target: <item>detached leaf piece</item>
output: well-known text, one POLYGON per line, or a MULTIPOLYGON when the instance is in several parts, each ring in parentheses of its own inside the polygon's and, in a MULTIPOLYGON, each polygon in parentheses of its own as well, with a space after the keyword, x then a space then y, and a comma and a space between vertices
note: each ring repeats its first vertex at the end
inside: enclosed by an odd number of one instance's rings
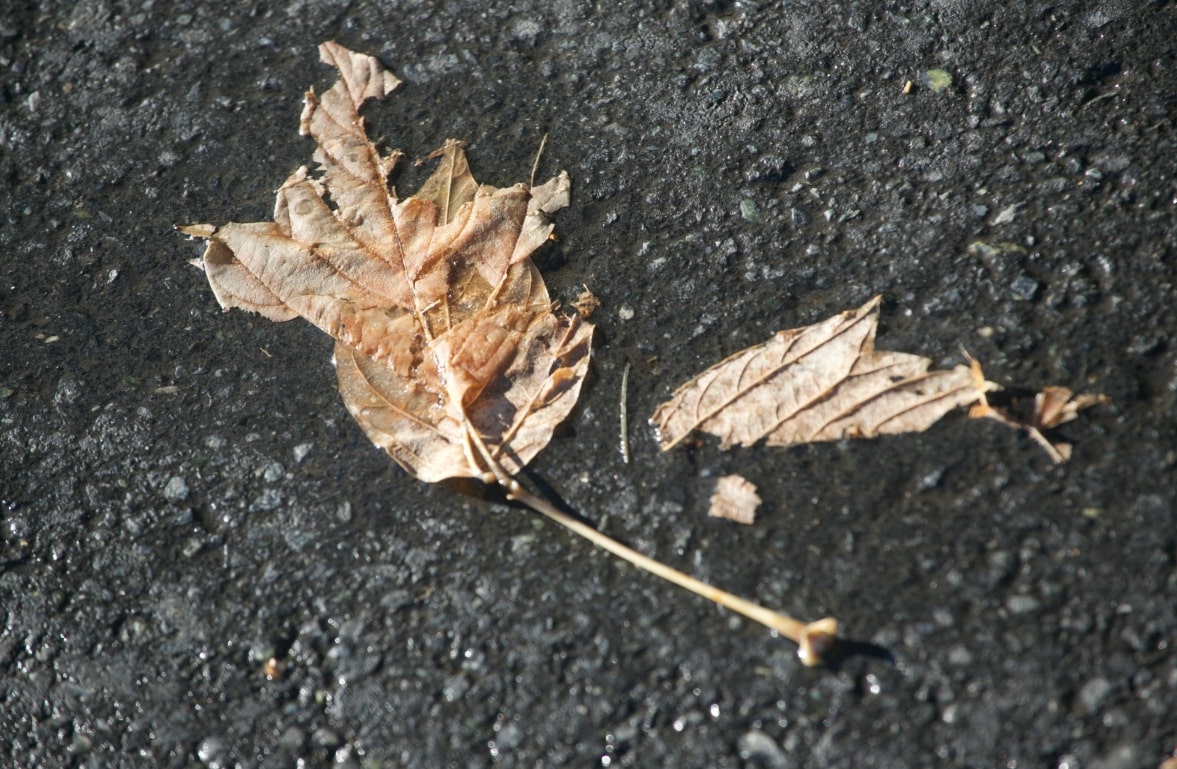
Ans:
POLYGON ((1078 412, 1095 405, 1104 405, 1110 402, 1110 398, 1104 394, 1085 394, 1075 395, 1069 388, 1062 386, 1048 386, 1036 394, 1032 422, 1035 427, 1041 429, 1050 429, 1078 418, 1078 412))
POLYGON ((601 302, 585 284, 584 289, 572 304, 573 307, 581 317, 586 319, 590 318, 601 305, 601 302))
MULTIPOLYGON (((922 431, 955 408, 974 403, 983 397, 967 365, 928 373, 929 360, 916 355, 873 350, 881 298, 876 296, 861 307, 806 327, 778 332, 771 340, 731 356, 680 387, 667 402, 658 407, 650 421, 656 426, 661 449, 670 449, 696 429, 718 436, 725 449, 737 444, 750 445, 762 440, 775 446, 922 431)), ((996 386, 982 382, 984 390, 996 386)))
POLYGON ((210 241, 202 262, 220 305, 251 310, 277 321, 302 316, 336 339, 335 357, 340 391, 350 412, 369 436, 414 476, 430 482, 457 477, 482 478, 499 468, 513 476, 543 448, 576 401, 588 365, 592 326, 554 313, 544 282, 528 257, 553 231, 547 215, 568 204, 570 183, 565 173, 534 189, 523 183, 501 189, 475 182, 460 142, 451 140, 431 156, 442 161, 417 194, 400 201, 389 191, 387 176, 401 154, 382 155, 367 138, 358 110, 366 99, 385 96, 400 83, 375 59, 327 42, 319 48, 323 61, 338 68, 342 79, 320 97, 308 91, 299 129, 319 143, 314 158, 322 169, 321 178, 312 178, 302 167, 279 189, 273 223, 198 225, 180 229, 210 241))
POLYGON ((554 313, 544 282, 529 257, 553 232, 546 216, 568 204, 570 181, 565 173, 536 188, 523 183, 502 189, 476 183, 468 167, 461 142, 450 140, 430 156, 442 162, 416 194, 402 200, 390 192, 387 177, 401 154, 382 155, 367 137, 358 110, 366 99, 384 97, 400 84, 377 60, 328 41, 319 47, 322 60, 338 69, 342 79, 320 97, 308 91, 299 129, 319 143, 314 155, 322 174, 312 178, 305 167, 295 172, 278 191, 273 222, 179 227, 182 232, 209 240, 201 264, 222 307, 248 309, 278 322, 303 317, 333 337, 339 387, 346 405, 366 433, 411 474, 424 481, 469 477, 500 484, 508 495, 633 564, 755 620, 798 642, 802 662, 816 665, 835 639, 836 622, 830 618, 807 624, 712 587, 618 543, 523 488, 514 477, 550 440, 554 429, 575 404, 588 366, 592 325, 554 313))
MULTIPOLYGON (((1092 406, 1106 404, 1111 400, 1105 394, 1090 394, 1074 395, 1070 389, 1062 386, 1047 386, 1035 395, 1032 412, 1028 419, 1023 419, 1004 409, 992 406, 984 396, 969 411, 970 418, 985 418, 992 419, 1010 428, 1025 432, 1029 437, 1046 451, 1053 461, 1060 463, 1068 461, 1072 453, 1071 445, 1064 442, 1053 442, 1042 433, 1077 418, 1078 412, 1092 406)), ((971 369, 975 381, 985 381, 979 362, 971 360, 971 369)))
POLYGON ((709 516, 731 520, 748 526, 755 522, 755 513, 761 502, 755 485, 738 475, 729 475, 718 478, 716 489, 710 500, 709 516))

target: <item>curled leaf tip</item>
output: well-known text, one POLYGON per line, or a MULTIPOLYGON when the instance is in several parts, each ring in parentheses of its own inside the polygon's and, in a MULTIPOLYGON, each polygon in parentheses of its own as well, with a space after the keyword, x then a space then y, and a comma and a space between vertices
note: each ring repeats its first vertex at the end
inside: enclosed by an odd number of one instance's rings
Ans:
POLYGON ((1060 386, 1046 386, 1034 396, 1031 413, 1018 415, 1016 408, 1000 408, 990 405, 984 393, 1003 389, 996 384, 985 381, 979 362, 969 357, 972 375, 981 394, 978 402, 969 411, 969 417, 975 419, 991 419, 1010 428, 1023 432, 1042 448, 1054 462, 1060 464, 1068 461, 1072 455, 1072 448, 1068 443, 1049 440, 1044 433, 1076 418, 1081 410, 1110 402, 1105 394, 1087 394, 1075 395, 1069 388, 1060 386))

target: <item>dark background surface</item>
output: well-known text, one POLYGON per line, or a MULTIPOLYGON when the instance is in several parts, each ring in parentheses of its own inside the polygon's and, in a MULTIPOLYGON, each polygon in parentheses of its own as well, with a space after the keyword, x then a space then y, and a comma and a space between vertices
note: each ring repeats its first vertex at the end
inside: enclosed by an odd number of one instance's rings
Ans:
MULTIPOLYGON (((0 764, 11 766, 275 767, 304 766, 1154 767, 1177 748, 1177 557, 1174 302, 1177 214, 1177 10, 1171 2, 837 3, 826 9, 776 3, 314 2, 178 5, 168 2, 7 3, 0 13, 0 527, 0 764), (835 614, 848 638, 894 656, 855 652, 834 669, 803 669, 791 644, 627 566, 529 515, 412 481, 366 441, 335 394, 329 340, 309 326, 220 311, 175 223, 268 219, 276 188, 313 150, 296 132, 303 89, 333 83, 315 48, 325 38, 377 55, 408 83, 367 113, 371 134, 419 159, 450 136, 468 139, 475 175, 498 186, 526 179, 543 133, 551 135, 540 175, 569 170, 574 203, 556 217, 560 241, 538 260, 554 297, 569 303, 586 283, 601 299, 593 373, 576 412, 532 466, 533 475, 607 533, 720 586, 806 618, 835 614), (1055 467, 1033 443, 999 426, 951 416, 926 433, 869 442, 720 452, 714 441, 660 455, 644 419, 685 378, 736 349, 854 306, 884 292, 880 346, 954 363, 964 345, 999 382, 1104 391, 1114 400, 1059 431, 1076 444, 1073 461, 1055 467), (713 477, 736 470, 757 484, 765 503, 753 528, 705 518, 713 477), (631 462, 617 450, 620 377, 628 361, 631 462), (942 93, 920 80, 933 67, 953 75, 942 93)), ((408 162, 399 187, 413 190, 422 173, 408 162)))

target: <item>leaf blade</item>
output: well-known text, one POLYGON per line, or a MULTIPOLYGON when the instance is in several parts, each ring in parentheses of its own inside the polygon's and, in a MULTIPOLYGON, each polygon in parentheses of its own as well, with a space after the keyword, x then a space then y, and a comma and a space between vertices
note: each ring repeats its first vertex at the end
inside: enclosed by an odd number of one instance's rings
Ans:
POLYGON ((977 401, 981 397, 967 366, 928 373, 929 359, 904 353, 874 351, 880 296, 876 296, 858 308, 805 327, 778 332, 768 341, 736 353, 682 385, 652 416, 661 449, 668 450, 697 430, 718 436, 724 449, 765 440, 768 445, 783 446, 816 441, 922 431, 951 410, 977 401))
POLYGON ((501 189, 475 182, 460 141, 449 140, 435 154, 442 161, 418 194, 397 201, 386 179, 399 154, 382 155, 368 138, 357 110, 367 99, 384 97, 401 83, 375 59, 327 42, 319 49, 323 60, 339 69, 340 79, 320 97, 310 90, 300 120, 300 130, 316 141, 317 176, 301 167, 278 189, 273 222, 191 225, 183 231, 209 241, 202 262, 219 303, 285 321, 299 315, 334 337, 337 376, 344 403, 367 434, 410 473, 425 481, 516 473, 550 441, 556 425, 571 411, 586 373, 591 346, 592 325, 554 313, 544 282, 529 257, 552 233, 548 215, 569 203, 569 180, 565 173, 534 189, 523 183, 501 189))

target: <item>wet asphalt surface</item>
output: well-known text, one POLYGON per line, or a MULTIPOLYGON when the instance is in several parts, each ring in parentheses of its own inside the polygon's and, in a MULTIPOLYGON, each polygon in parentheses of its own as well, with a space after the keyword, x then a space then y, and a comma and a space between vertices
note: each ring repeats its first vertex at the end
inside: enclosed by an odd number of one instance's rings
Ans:
MULTIPOLYGON (((908 5, 849 2, 824 10, 769 3, 677 3, 594 9, 577 2, 204 4, 194 11, 166 3, 5 3, 0 11, 0 517, 0 765, 16 767, 565 766, 1154 768, 1177 748, 1177 448, 1174 280, 1177 263, 1177 8, 1171 2, 1033 3, 1017 8, 960 1, 908 5), (568 169, 574 203, 557 217, 558 240, 538 260, 553 295, 568 304, 587 284, 601 300, 592 373, 577 410, 531 466, 531 480, 613 536, 720 586, 805 618, 836 615, 848 640, 831 668, 802 668, 790 643, 627 566, 527 513, 412 481, 367 442, 335 394, 329 340, 307 325, 221 312, 193 260, 201 246, 172 232, 174 223, 265 220, 275 189, 313 150, 296 132, 303 89, 333 82, 315 47, 329 37, 382 58, 407 86, 367 112, 371 135, 420 159, 447 137, 466 138, 477 178, 500 185, 526 179, 542 135, 550 135, 540 174, 568 169), (883 292, 880 346, 956 363, 962 346, 985 363, 989 378, 1027 388, 1058 383, 1112 397, 1057 433, 1075 446, 1072 462, 1055 467, 1031 441, 999 426, 950 416, 926 434, 796 448, 720 451, 712 439, 661 455, 644 420, 679 382, 734 350, 851 307, 883 292), (755 481, 765 502, 753 528, 705 518, 714 477, 731 471, 755 481), (629 363, 629 464, 618 451, 621 372, 629 363)), ((399 184, 411 190, 426 171, 407 163, 399 184)))

